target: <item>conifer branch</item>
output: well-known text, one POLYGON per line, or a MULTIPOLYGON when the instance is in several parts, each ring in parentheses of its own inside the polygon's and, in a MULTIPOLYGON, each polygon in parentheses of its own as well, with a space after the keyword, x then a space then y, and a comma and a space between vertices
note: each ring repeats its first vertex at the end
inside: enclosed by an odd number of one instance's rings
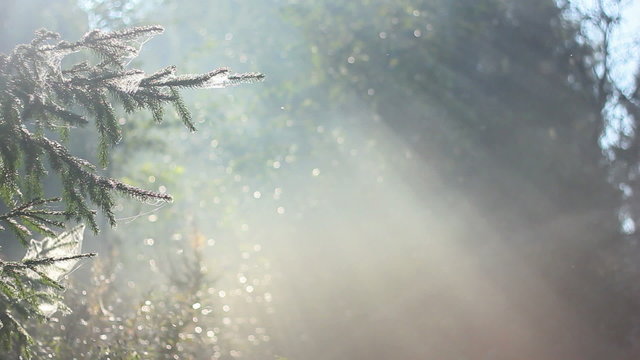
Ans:
POLYGON ((97 133, 98 157, 103 168, 107 165, 110 148, 121 140, 122 135, 117 113, 119 104, 129 113, 148 109, 156 122, 162 122, 165 106, 171 103, 187 130, 196 131, 191 115, 180 94, 182 88, 218 88, 262 80, 264 75, 256 73, 232 74, 226 67, 200 74, 177 75, 176 66, 170 66, 148 75, 141 70, 126 68, 129 62, 139 54, 142 45, 150 38, 165 31, 161 26, 144 26, 110 32, 91 31, 75 42, 59 41, 59 34, 40 29, 29 44, 18 45, 7 55, 0 54, 0 201, 8 210, 0 216, 0 231, 11 230, 28 250, 29 257, 17 262, 0 261, 0 349, 15 347, 25 358, 33 341, 22 325, 22 320, 29 317, 43 320, 47 315, 40 305, 53 303, 57 309, 64 309, 59 292, 63 289, 60 275, 70 269, 62 266, 96 254, 79 254, 80 245, 72 246, 70 252, 46 252, 41 249, 55 241, 62 248, 70 245, 60 240, 76 236, 85 226, 57 235, 55 229, 64 227, 67 220, 84 221, 94 232, 98 231, 95 207, 99 209, 112 226, 116 225, 113 209, 116 195, 132 197, 138 200, 155 199, 172 202, 171 195, 147 190, 101 175, 92 163, 71 153, 63 141, 71 128, 85 126, 93 122, 97 133), (84 60, 63 69, 62 62, 67 55, 87 50, 101 58, 97 65, 84 60), (42 180, 49 175, 58 176, 61 181, 60 197, 43 198, 42 180), (30 239, 34 231, 51 236, 40 242, 30 239), (49 208, 57 203, 63 209, 49 208), (53 131, 61 132, 60 137, 54 137, 53 131))
POLYGON ((63 202, 67 208, 61 213, 23 213, 15 209, 14 216, 1 220, 25 241, 30 226, 48 234, 61 222, 48 218, 63 214, 67 218, 84 219, 96 232, 95 212, 88 207, 96 204, 114 226, 112 192, 142 200, 153 199, 171 201, 171 196, 138 188, 98 174, 95 166, 88 161, 72 155, 62 143, 51 138, 46 131, 87 125, 92 117, 98 134, 98 157, 103 167, 107 165, 110 147, 120 141, 122 135, 115 108, 108 93, 122 105, 127 113, 145 109, 149 110, 155 122, 162 122, 165 113, 164 106, 170 103, 187 129, 196 130, 190 114, 178 90, 188 88, 217 88, 263 80, 264 75, 257 73, 232 74, 228 68, 220 68, 201 74, 177 75, 176 66, 169 66, 149 75, 138 69, 125 69, 126 61, 138 55, 141 45, 150 38, 163 32, 161 26, 144 26, 110 32, 91 31, 75 42, 59 41, 59 34, 40 29, 31 43, 17 46, 9 55, 0 55, 0 174, 3 189, 10 190, 21 199, 26 195, 36 199, 41 190, 40 180, 48 174, 43 161, 47 157, 52 172, 63 180, 63 202), (60 63, 64 57, 82 50, 89 50, 99 55, 103 60, 97 64, 82 61, 63 70, 60 63), (21 170, 27 175, 20 178, 21 170))

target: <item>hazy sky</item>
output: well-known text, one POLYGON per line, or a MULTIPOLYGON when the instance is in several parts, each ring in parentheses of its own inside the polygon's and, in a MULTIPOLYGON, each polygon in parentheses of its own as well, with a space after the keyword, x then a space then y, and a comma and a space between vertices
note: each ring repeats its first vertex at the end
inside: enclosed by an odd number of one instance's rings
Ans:
MULTIPOLYGON (((622 0, 623 9, 622 14, 621 27, 614 34, 612 49, 614 59, 617 63, 612 75, 620 87, 625 90, 630 89, 633 85, 633 75, 638 65, 639 44, 640 24, 636 19, 640 19, 640 1, 634 0, 622 0)), ((584 11, 592 11, 598 7, 598 3, 602 2, 606 4, 615 3, 614 1, 600 0, 573 0, 572 2, 584 11)), ((610 13, 615 15, 615 10, 610 13)))

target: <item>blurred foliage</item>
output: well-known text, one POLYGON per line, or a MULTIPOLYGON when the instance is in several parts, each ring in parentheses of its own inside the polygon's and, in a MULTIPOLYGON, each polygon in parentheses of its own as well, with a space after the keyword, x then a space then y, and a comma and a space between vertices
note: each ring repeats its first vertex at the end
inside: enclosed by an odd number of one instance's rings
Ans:
MULTIPOLYGON (((540 272, 600 335, 628 350, 633 347, 632 335, 638 325, 628 317, 638 309, 635 265, 630 267, 636 257, 635 245, 621 229, 619 211, 623 202, 618 183, 610 181, 614 165, 601 148, 601 137, 609 121, 604 108, 613 91, 612 81, 597 70, 603 65, 602 46, 586 43, 580 24, 564 15, 568 6, 551 1, 360 1, 339 1, 244 3, 219 1, 211 8, 198 7, 199 2, 180 2, 180 9, 171 15, 184 30, 186 38, 209 41, 212 46, 199 49, 191 43, 176 42, 184 49, 197 48, 189 59, 195 69, 217 48, 233 62, 279 65, 272 71, 274 84, 257 99, 244 99, 242 105, 263 123, 242 121, 245 130, 227 129, 217 122, 196 148, 207 147, 207 139, 221 144, 214 161, 227 161, 241 183, 250 183, 241 176, 260 174, 260 169, 237 167, 233 159, 267 156, 267 165, 289 158, 293 163, 283 162, 290 171, 280 172, 269 169, 274 184, 287 183, 285 177, 305 171, 305 163, 328 164, 334 174, 348 173, 335 160, 356 150, 352 137, 369 123, 384 123, 408 145, 406 154, 418 159, 443 178, 441 188, 457 190, 468 201, 487 211, 484 215, 500 235, 497 239, 467 238, 468 242, 484 242, 489 249, 501 242, 520 256, 540 262, 540 272), (262 129, 261 138, 281 139, 276 144, 295 145, 296 155, 287 153, 287 147, 259 148, 246 135, 248 130, 262 129), (293 27, 268 21, 283 15, 293 27), (249 25, 233 14, 256 15, 249 25), (230 27, 215 28, 228 15, 230 27)), ((433 180, 418 169, 407 180, 426 203, 430 200, 433 180)), ((299 194, 291 201, 302 214, 313 195, 312 186, 309 194, 299 194)), ((401 169, 406 160, 385 158, 379 159, 379 168, 401 169)), ((321 179, 340 189, 346 180, 338 176, 321 179)), ((357 134, 368 141, 377 137, 373 131, 357 134)), ((207 110, 217 105, 206 98, 207 110)), ((206 187, 206 178, 195 189, 206 187)))
MULTIPOLYGON (((616 165, 601 151, 601 137, 610 120, 605 111, 607 100, 616 95, 612 81, 602 67, 612 66, 605 58, 608 43, 593 45, 587 42, 579 24, 569 20, 555 1, 410 1, 382 2, 362 0, 350 2, 328 1, 297 4, 288 9, 289 19, 304 29, 316 67, 309 77, 328 89, 332 106, 352 107, 366 105, 410 144, 414 153, 421 157, 471 202, 488 211, 484 215, 506 240, 506 246, 526 258, 539 260, 544 277, 603 336, 626 349, 634 348, 633 335, 639 325, 628 316, 638 313, 637 268, 630 264, 637 260, 637 246, 621 230, 619 215, 622 196, 617 182, 611 182, 611 174, 616 165)), ((413 181, 418 189, 429 181, 417 174, 413 181)), ((615 25, 605 12, 595 14, 615 25)), ((489 243, 502 240, 468 239, 489 243)))
MULTIPOLYGON (((239 356, 249 359, 263 359, 270 351, 263 346, 270 340, 269 335, 256 318, 234 308, 229 298, 246 297, 270 301, 270 294, 263 291, 264 286, 268 284, 264 279, 251 278, 250 271, 240 275, 239 284, 252 284, 249 292, 218 281, 220 273, 202 258, 204 248, 212 245, 200 234, 196 232, 189 236, 189 253, 162 262, 151 263, 154 287, 143 290, 138 298, 132 298, 131 293, 136 285, 120 263, 114 261, 122 256, 115 252, 95 263, 91 284, 74 284, 67 295, 68 304, 73 310, 72 314, 54 319, 36 330, 38 356, 42 357, 92 359, 230 359, 239 356)), ((153 245, 153 240, 147 239, 147 244, 153 245)))

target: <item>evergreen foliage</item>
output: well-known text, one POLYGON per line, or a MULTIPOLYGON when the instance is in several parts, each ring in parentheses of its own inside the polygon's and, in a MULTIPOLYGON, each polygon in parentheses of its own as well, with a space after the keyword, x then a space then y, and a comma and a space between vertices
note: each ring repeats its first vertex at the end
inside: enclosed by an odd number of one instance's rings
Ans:
POLYGON ((59 34, 44 30, 38 31, 33 42, 17 46, 9 55, 0 55, 0 209, 7 209, 0 217, 0 230, 11 230, 28 250, 24 260, 15 262, 0 260, 0 348, 13 350, 19 356, 30 357, 33 340, 21 324, 26 318, 46 319, 51 309, 42 306, 47 304, 63 308, 59 291, 65 289, 60 282, 78 260, 95 254, 80 254, 81 227, 57 236, 53 228, 63 227, 66 220, 84 221, 94 232, 98 231, 95 207, 99 208, 113 227, 116 223, 113 212, 115 194, 142 200, 172 201, 170 194, 148 191, 102 175, 94 164, 71 154, 66 145, 73 128, 86 126, 93 118, 98 136, 98 159, 101 167, 107 167, 109 148, 119 142, 122 136, 115 104, 121 104, 127 114, 148 109, 156 122, 162 122, 165 104, 172 105, 189 131, 196 131, 190 115, 180 95, 180 90, 187 88, 218 88, 261 80, 264 75, 257 73, 232 74, 228 68, 220 68, 203 74, 177 75, 175 67, 171 66, 149 75, 140 70, 126 68, 130 61, 138 55, 142 45, 152 37, 164 32, 161 26, 145 26, 110 32, 91 31, 75 42, 59 41, 59 34), (61 181, 61 197, 46 197, 42 180, 49 174, 56 175, 61 181), (95 63, 84 61, 62 67, 66 56, 86 50, 98 59, 95 63), (42 242, 28 241, 34 232, 51 236, 42 242), (69 236, 76 240, 67 242, 69 236))
POLYGON ((58 310, 64 313, 70 312, 68 308, 64 305, 61 291, 65 289, 61 282, 66 275, 72 271, 81 259, 96 256, 92 253, 80 254, 84 225, 80 225, 69 231, 52 238, 47 237, 41 241, 32 240, 22 261, 0 261, 0 347, 3 351, 18 357, 23 356, 28 358, 32 355, 31 350, 34 340, 27 331, 23 321, 31 318, 42 322, 58 310))
POLYGON ((44 233, 52 233, 46 226, 59 224, 48 220, 51 215, 86 221, 93 230, 97 231, 95 214, 89 207, 88 202, 99 207, 113 226, 115 221, 112 211, 114 192, 141 200, 156 199, 171 201, 171 196, 133 187, 117 180, 100 176, 93 164, 70 154, 64 145, 50 137, 50 132, 59 132, 62 138, 68 137, 69 128, 87 125, 89 117, 93 117, 99 136, 99 157, 101 166, 106 166, 109 147, 117 143, 122 136, 113 104, 115 100, 122 104, 127 114, 142 109, 150 110, 155 121, 162 122, 164 105, 170 103, 175 107, 186 127, 193 131, 195 127, 178 91, 184 88, 218 88, 262 79, 262 73, 231 74, 228 69, 222 68, 198 75, 176 75, 176 67, 168 67, 150 75, 136 69, 126 69, 127 62, 137 55, 141 44, 164 30, 158 26, 148 26, 107 33, 98 30, 87 33, 80 41, 72 43, 63 41, 51 46, 47 41, 58 38, 57 34, 40 30, 31 44, 18 46, 11 54, 0 58, 0 78, 2 111, 0 141, 2 192, 4 202, 15 209, 35 207, 55 200, 42 198, 41 179, 46 173, 44 158, 48 158, 51 170, 60 176, 63 186, 62 198, 66 208, 64 213, 45 212, 25 214, 20 212, 9 212, 1 218, 24 242, 31 232, 21 223, 28 223, 44 233), (94 65, 82 61, 64 70, 60 67, 63 57, 85 49, 95 52, 102 61, 94 65))

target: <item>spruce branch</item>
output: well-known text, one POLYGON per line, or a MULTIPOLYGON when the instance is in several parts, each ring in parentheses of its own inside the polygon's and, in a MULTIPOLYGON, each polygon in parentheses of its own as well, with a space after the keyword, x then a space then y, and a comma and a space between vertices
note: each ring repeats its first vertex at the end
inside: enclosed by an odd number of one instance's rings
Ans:
POLYGON ((0 195, 7 205, 23 203, 24 209, 17 205, 0 219, 5 228, 12 229, 24 243, 33 230, 52 235, 55 228, 63 224, 62 219, 84 220, 93 230, 97 232, 96 212, 90 207, 95 206, 106 216, 111 225, 115 225, 113 196, 119 194, 140 200, 157 199, 172 202, 171 195, 145 190, 99 174, 95 166, 87 160, 72 155, 63 143, 50 136, 52 130, 59 131, 64 137, 69 136, 69 129, 93 122, 98 136, 98 157, 102 168, 107 166, 110 148, 123 138, 117 118, 117 103, 128 113, 147 109, 156 123, 164 119, 166 105, 171 104, 186 128, 191 131, 196 130, 190 113, 180 94, 180 89, 197 88, 220 88, 263 80, 264 75, 257 73, 235 74, 223 67, 201 74, 178 74, 175 66, 169 66, 148 75, 141 70, 126 68, 128 61, 136 57, 145 41, 165 31, 161 26, 144 26, 109 32, 97 30, 91 31, 75 42, 59 41, 60 35, 46 30, 39 30, 31 43, 18 45, 7 55, 0 54, 0 195), (62 180, 61 201, 65 210, 40 209, 45 203, 28 203, 42 197, 42 179, 48 175, 56 175, 62 180), (88 51, 97 55, 102 60, 96 64, 84 60, 63 69, 62 60, 69 55, 82 51, 88 51))
POLYGON ((56 257, 48 257, 24 260, 19 262, 4 261, 0 260, 0 266, 6 269, 21 269, 19 270, 29 269, 33 270, 37 266, 47 265, 51 265, 60 262, 89 258, 97 256, 97 253, 84 253, 75 255, 56 257))
POLYGON ((55 232, 49 228, 49 226, 58 227, 64 227, 64 222, 60 221, 71 214, 67 211, 55 210, 41 207, 43 206, 61 201, 61 198, 37 198, 20 205, 16 205, 13 209, 4 214, 0 215, 0 221, 6 224, 18 237, 25 245, 28 241, 28 237, 33 235, 29 228, 30 226, 39 232, 51 236, 56 236, 55 232))
POLYGON ((230 70, 226 68, 220 68, 204 74, 192 74, 176 76, 173 76, 163 81, 157 80, 152 80, 147 82, 141 83, 141 87, 160 87, 164 86, 168 87, 189 88, 193 88, 202 87, 206 82, 215 77, 229 73, 230 70))

